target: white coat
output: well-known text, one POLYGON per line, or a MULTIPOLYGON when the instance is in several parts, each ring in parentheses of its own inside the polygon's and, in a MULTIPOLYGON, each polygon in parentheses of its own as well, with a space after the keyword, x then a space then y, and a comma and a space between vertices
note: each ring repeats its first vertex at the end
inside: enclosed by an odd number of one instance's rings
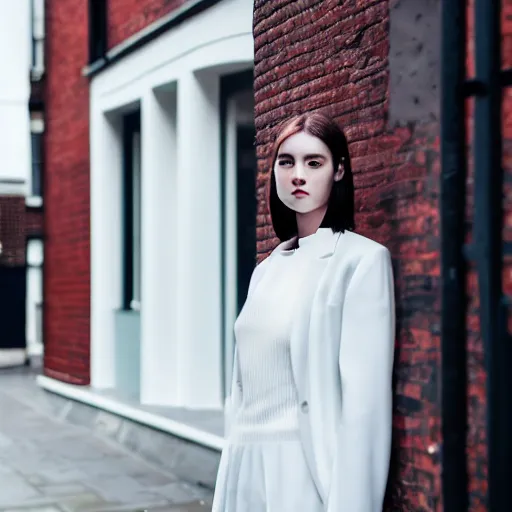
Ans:
MULTIPOLYGON (((322 500, 326 512, 381 512, 389 468, 392 420, 392 373, 395 331, 394 289, 390 253, 384 246, 352 232, 333 234, 332 230, 321 228, 316 237, 314 250, 310 252, 312 259, 296 313, 291 338, 292 368, 300 402, 300 438, 311 474, 322 500)), ((231 393, 226 403, 227 427, 243 401, 236 349, 231 393)), ((253 272, 248 294, 249 299, 278 251, 288 251, 296 243, 293 239, 280 244, 253 272)))

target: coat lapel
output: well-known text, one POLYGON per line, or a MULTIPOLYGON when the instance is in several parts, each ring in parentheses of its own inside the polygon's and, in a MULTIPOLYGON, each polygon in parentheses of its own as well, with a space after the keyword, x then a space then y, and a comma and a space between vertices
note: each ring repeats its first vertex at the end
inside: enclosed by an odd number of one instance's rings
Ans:
POLYGON ((310 338, 309 334, 311 311, 318 291, 321 278, 333 254, 340 235, 339 233, 333 233, 331 229, 325 229, 321 228, 315 236, 312 247, 307 247, 308 251, 305 263, 303 279, 300 292, 296 300, 293 325, 291 335, 291 353, 292 367, 299 396, 303 396, 308 385, 307 378, 308 354, 310 338))

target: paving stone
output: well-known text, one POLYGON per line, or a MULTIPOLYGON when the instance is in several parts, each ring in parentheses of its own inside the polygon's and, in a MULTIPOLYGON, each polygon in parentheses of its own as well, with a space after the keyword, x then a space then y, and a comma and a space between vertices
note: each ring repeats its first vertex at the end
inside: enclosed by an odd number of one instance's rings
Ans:
POLYGON ((164 486, 177 481, 177 477, 174 475, 169 475, 155 471, 149 471, 141 473, 136 473, 131 476, 139 483, 146 487, 151 488, 156 488, 164 486))
POLYGON ((120 475, 131 475, 140 474, 141 472, 150 471, 146 465, 141 461, 127 456, 122 458, 105 456, 103 458, 95 460, 77 461, 76 468, 84 473, 84 478, 86 479, 90 477, 114 477, 120 475))
POLYGON ((23 503, 23 501, 30 500, 41 496, 40 493, 20 476, 14 473, 6 474, 2 475, 1 484, 2 491, 0 495, 0 507, 6 507, 18 502, 23 503))
POLYGON ((39 475, 27 475, 26 478, 27 482, 36 487, 40 486, 49 485, 48 480, 43 477, 39 475))
POLYGON ((52 497, 69 496, 86 493, 89 489, 82 484, 78 483, 66 483, 64 484, 55 484, 43 485, 38 488, 43 495, 52 497))
POLYGON ((156 509, 151 509, 146 512, 204 512, 211 511, 212 505, 211 501, 200 500, 198 501, 182 505, 168 507, 156 509))
POLYGON ((62 509, 52 506, 45 506, 41 507, 20 508, 12 509, 7 509, 0 512, 62 512, 62 509))
POLYGON ((117 435, 123 421, 120 417, 114 415, 103 411, 100 411, 96 417, 94 423, 94 428, 96 432, 113 437, 117 435))
POLYGON ((196 500, 207 497, 210 493, 210 492, 183 482, 175 482, 159 488, 158 487, 157 492, 170 500, 174 504, 180 504, 189 503, 196 500))
POLYGON ((83 493, 70 497, 65 497, 59 501, 59 506, 66 512, 85 512, 92 508, 96 508, 101 505, 105 510, 110 504, 95 493, 89 492, 87 493, 83 493))
POLYGON ((8 437, 0 432, 0 449, 2 449, 2 450, 12 445, 13 442, 11 438, 9 437, 8 437))
POLYGON ((49 483, 57 484, 62 483, 71 483, 85 479, 87 476, 84 472, 77 469, 69 469, 69 467, 63 468, 47 469, 41 473, 41 476, 44 476, 49 483))

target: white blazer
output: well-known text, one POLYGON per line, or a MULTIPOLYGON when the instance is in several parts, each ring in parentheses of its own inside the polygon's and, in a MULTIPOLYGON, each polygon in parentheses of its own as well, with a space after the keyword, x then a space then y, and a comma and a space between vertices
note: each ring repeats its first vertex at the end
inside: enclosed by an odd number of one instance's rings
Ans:
MULTIPOLYGON (((304 284, 310 289, 301 294, 291 337, 292 366, 300 403, 300 437, 309 468, 327 512, 381 512, 389 469, 392 422, 392 373, 395 331, 394 287, 390 253, 384 246, 352 232, 333 234, 332 230, 321 228, 315 238, 313 251, 308 251, 312 260, 304 284)), ((226 403, 227 429, 242 402, 242 392, 236 348, 231 393, 226 403)), ((279 245, 253 272, 248 293, 249 298, 278 252, 290 250, 296 241, 292 239, 279 245)))

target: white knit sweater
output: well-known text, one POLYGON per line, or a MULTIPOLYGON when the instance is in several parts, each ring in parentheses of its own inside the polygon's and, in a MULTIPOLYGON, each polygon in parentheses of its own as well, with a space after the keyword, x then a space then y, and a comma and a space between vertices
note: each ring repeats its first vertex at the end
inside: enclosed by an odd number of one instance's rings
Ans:
POLYGON ((316 235, 312 235, 299 240, 299 249, 282 253, 270 272, 265 276, 244 306, 235 324, 235 334, 238 351, 242 391, 242 402, 241 407, 234 421, 232 433, 234 437, 258 439, 262 435, 271 434, 272 439, 278 439, 280 434, 295 434, 298 430, 298 418, 299 402, 293 377, 290 352, 290 339, 295 301, 301 292, 301 283, 307 269, 307 250, 316 235))

